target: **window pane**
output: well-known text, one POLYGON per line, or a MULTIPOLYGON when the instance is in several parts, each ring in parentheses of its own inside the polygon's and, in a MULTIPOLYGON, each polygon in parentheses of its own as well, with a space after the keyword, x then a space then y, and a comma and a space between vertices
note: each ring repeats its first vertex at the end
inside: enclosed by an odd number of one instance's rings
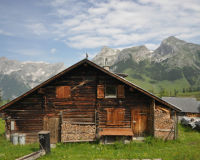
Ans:
POLYGON ((116 97, 116 86, 110 85, 106 85, 106 96, 111 96, 116 97))

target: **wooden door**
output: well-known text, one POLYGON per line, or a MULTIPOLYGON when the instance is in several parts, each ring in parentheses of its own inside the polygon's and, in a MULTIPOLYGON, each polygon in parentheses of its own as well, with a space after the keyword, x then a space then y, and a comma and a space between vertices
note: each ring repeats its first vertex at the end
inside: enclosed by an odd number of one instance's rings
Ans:
POLYGON ((50 131, 50 143, 52 144, 56 143, 60 141, 60 123, 59 119, 60 120, 59 118, 51 117, 45 117, 44 120, 44 124, 43 129, 49 131, 50 131))
POLYGON ((145 136, 147 134, 148 128, 147 121, 148 123, 148 113, 147 109, 141 108, 134 108, 132 109, 131 110, 131 125, 133 132, 134 136, 145 136))

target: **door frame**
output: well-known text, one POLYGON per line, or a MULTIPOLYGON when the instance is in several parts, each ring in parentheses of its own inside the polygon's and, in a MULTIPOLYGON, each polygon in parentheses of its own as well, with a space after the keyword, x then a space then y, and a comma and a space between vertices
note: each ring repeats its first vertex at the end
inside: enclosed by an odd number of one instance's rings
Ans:
MULTIPOLYGON (((43 118, 43 130, 44 130, 50 131, 50 138, 50 142, 51 144, 54 143, 60 142, 61 136, 61 120, 59 116, 52 115, 48 114, 50 115, 45 115, 43 118), (51 131, 50 130, 49 127, 49 120, 51 119, 58 119, 58 122, 57 131, 55 130, 53 131, 57 132, 57 140, 53 141, 55 140, 52 140, 51 135, 51 131)), ((54 129, 56 129, 55 126, 54 129)))
POLYGON ((140 136, 140 134, 143 135, 141 134, 146 134, 148 131, 148 121, 149 117, 148 119, 149 115, 148 108, 141 107, 137 106, 139 107, 135 106, 137 107, 132 107, 131 110, 131 126, 133 133, 134 136, 140 136), (145 122, 144 122, 146 126, 145 125, 145 129, 144 133, 140 133, 140 130, 142 129, 141 127, 143 126, 141 126, 143 118, 142 120, 142 116, 138 116, 137 119, 138 117, 138 122, 135 120, 135 116, 136 112, 138 115, 142 115, 144 114, 146 115, 145 122), (134 133, 136 132, 135 129, 136 123, 139 123, 138 126, 138 133, 134 133))

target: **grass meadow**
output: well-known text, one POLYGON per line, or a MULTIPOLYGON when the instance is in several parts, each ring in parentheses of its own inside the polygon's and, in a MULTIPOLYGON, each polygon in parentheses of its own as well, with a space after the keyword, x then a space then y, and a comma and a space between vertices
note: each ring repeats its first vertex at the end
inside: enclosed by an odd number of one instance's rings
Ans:
MULTIPOLYGON (((116 142, 115 144, 109 145, 103 145, 96 143, 68 143, 64 144, 58 143, 56 148, 52 149, 50 154, 44 156, 39 159, 42 160, 65 160, 63 159, 72 160, 84 160, 107 159, 131 159, 135 158, 139 159, 152 158, 162 158, 162 160, 200 160, 200 132, 194 131, 189 128, 179 125, 179 139, 174 141, 165 141, 157 139, 151 137, 147 137, 144 143, 138 142, 133 142, 129 144, 124 144, 120 142, 116 142)), ((38 144, 34 144, 22 146, 17 145, 17 146, 12 145, 10 142, 6 141, 3 135, 4 131, 4 124, 3 120, 0 120, 0 160, 13 160, 16 158, 38 150, 39 149, 38 144)))

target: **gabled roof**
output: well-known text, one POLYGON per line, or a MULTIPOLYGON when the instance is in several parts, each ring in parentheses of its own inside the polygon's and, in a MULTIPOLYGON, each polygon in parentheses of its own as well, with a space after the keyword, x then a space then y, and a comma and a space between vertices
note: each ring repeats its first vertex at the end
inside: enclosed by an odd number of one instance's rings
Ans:
POLYGON ((162 97, 162 99, 169 103, 178 107, 182 109, 182 112, 196 113, 200 113, 200 102, 195 99, 197 98, 183 97, 162 97))
POLYGON ((25 93, 15 99, 4 105, 0 108, 0 112, 1 111, 6 108, 12 105, 25 97, 29 95, 35 91, 36 91, 40 88, 41 88, 54 80, 60 77, 66 73, 79 66, 85 63, 86 63, 97 69, 98 69, 107 74, 130 86, 145 94, 161 103, 177 111, 182 111, 179 108, 163 100, 149 92, 141 88, 125 79, 112 72, 109 71, 94 63, 87 59, 84 59, 75 64, 61 72, 47 80, 37 86, 25 93))

